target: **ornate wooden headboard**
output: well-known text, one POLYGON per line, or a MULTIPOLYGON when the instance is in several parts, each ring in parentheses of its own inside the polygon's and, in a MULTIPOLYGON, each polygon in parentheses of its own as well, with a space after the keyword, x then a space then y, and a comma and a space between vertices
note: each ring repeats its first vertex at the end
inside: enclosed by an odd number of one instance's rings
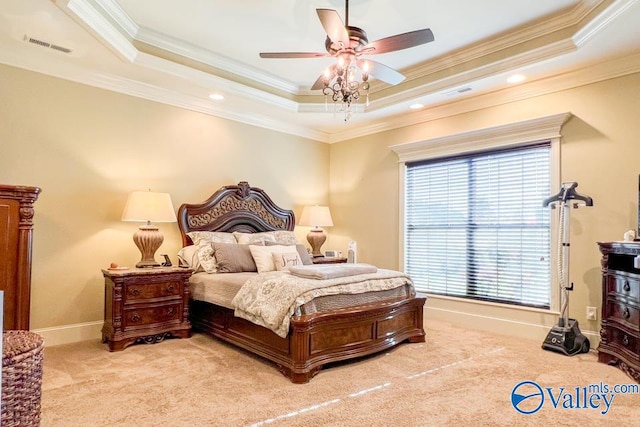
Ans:
POLYGON ((250 186, 247 182, 243 181, 236 185, 224 186, 213 194, 210 198, 200 204, 182 204, 178 211, 178 222, 182 237, 183 246, 192 244, 191 239, 186 234, 191 231, 248 232, 259 232, 281 230, 293 230, 295 225, 295 217, 293 211, 279 208, 262 189, 250 186))

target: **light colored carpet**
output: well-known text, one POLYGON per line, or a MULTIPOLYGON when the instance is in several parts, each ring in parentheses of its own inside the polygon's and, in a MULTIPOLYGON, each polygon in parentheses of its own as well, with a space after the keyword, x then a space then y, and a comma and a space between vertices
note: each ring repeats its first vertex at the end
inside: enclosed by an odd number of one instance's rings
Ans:
POLYGON ((467 329, 440 322, 426 321, 427 342, 423 344, 404 344, 386 353, 325 368, 306 385, 293 385, 269 363, 248 353, 198 333, 190 339, 171 339, 158 344, 132 346, 121 352, 110 353, 98 340, 46 348, 44 360, 42 426, 295 426, 465 426, 559 426, 640 425, 640 395, 620 394, 615 396, 607 414, 601 414, 602 409, 570 409, 554 408, 548 397, 538 412, 528 416, 517 412, 511 404, 511 392, 519 382, 531 379, 544 388, 551 387, 555 397, 563 386, 568 393, 591 384, 637 384, 620 370, 598 363, 595 352, 569 357, 540 349, 540 342, 467 329))

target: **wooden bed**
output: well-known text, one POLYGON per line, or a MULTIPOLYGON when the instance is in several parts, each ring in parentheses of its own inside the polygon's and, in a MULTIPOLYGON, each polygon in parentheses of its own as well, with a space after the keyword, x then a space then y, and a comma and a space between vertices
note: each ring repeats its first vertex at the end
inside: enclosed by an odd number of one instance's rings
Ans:
MULTIPOLYGON (((275 363, 280 371, 295 383, 306 383, 326 364, 376 353, 394 346, 404 341, 415 342, 424 342, 423 309, 425 298, 411 297, 340 309, 330 312, 293 316, 287 338, 282 338, 270 330, 234 316, 233 310, 202 301, 192 300, 190 306, 191 321, 195 329, 238 346, 275 363)), ((178 220, 184 247, 192 243, 187 233, 192 231, 257 232, 294 229, 295 219, 293 211, 279 208, 262 189, 250 186, 246 181, 235 185, 222 187, 207 200, 198 204, 183 204, 178 210, 178 220)))

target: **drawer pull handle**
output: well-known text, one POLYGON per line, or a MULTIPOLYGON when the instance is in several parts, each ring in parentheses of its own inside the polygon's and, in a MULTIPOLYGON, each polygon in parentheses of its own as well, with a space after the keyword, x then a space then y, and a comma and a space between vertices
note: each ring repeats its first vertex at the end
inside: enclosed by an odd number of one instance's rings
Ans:
POLYGON ((131 322, 136 323, 140 322, 141 320, 141 316, 137 313, 133 313, 130 318, 131 322))
POLYGON ((140 293, 139 289, 135 288, 131 289, 130 288, 128 294, 134 297, 138 297, 140 294, 140 293))
POLYGON ((629 292, 630 290, 630 285, 628 281, 629 280, 626 280, 624 285, 623 287, 624 291, 629 292))
POLYGON ((628 335, 625 334, 622 341, 623 345, 628 346, 629 344, 629 340, 628 335))
POLYGON ((626 306, 623 311, 623 315, 625 319, 629 319, 631 314, 630 313, 629 309, 626 306))
POLYGON ((173 285, 169 285, 167 288, 167 292, 172 293, 173 293, 175 288, 174 287, 173 285))
POLYGON ((175 311, 174 307, 171 307, 166 310, 166 317, 170 317, 174 316, 175 312, 175 311))

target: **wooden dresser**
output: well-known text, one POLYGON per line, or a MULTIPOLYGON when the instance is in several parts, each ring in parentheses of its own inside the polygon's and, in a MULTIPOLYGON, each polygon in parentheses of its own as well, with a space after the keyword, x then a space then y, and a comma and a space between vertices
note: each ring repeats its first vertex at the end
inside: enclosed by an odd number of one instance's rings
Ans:
POLYGON ((602 315, 600 335, 601 339, 598 349, 600 362, 617 366, 640 383, 640 267, 640 246, 640 242, 605 242, 598 243, 602 256, 601 264, 602 268, 602 315))
POLYGON ((177 267, 160 267, 158 268, 134 268, 119 270, 102 270, 105 280, 105 321, 102 331, 103 342, 108 343, 109 351, 119 351, 134 343, 157 343, 169 336, 187 338, 191 336, 191 324, 189 320, 189 300, 190 296, 188 282, 193 270, 177 267))
POLYGON ((3 326, 5 330, 14 329, 28 330, 30 314, 31 272, 33 220, 35 211, 33 206, 41 190, 36 187, 0 185, 0 290, 4 292, 4 317, 3 326))

